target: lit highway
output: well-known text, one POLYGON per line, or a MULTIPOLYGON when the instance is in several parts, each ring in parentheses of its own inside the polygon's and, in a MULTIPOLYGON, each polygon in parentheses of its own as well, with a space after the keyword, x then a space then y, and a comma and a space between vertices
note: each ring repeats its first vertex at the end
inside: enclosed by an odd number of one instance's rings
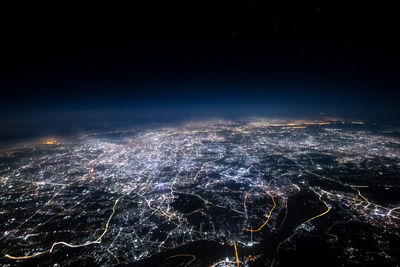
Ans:
POLYGON ((346 265, 373 263, 394 266, 399 262, 400 251, 393 244, 399 243, 400 203, 398 196, 400 192, 400 139, 393 134, 398 129, 387 127, 384 133, 371 130, 362 121, 323 120, 318 121, 294 120, 251 119, 243 122, 219 120, 186 123, 179 126, 127 131, 84 134, 68 138, 51 137, 33 141, 12 149, 2 150, 0 155, 1 203, 0 240, 1 264, 37 264, 66 266, 77 264, 111 265, 116 264, 133 264, 144 265, 159 261, 167 266, 276 266, 285 265, 287 254, 296 257, 299 243, 317 240, 338 255, 337 263, 346 265), (203 252, 208 243, 217 248, 213 256, 203 252))

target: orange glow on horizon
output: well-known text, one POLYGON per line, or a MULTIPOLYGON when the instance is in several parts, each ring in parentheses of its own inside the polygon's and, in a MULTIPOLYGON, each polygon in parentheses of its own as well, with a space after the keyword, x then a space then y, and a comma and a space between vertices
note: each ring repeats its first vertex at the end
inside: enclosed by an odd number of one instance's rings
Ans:
POLYGON ((61 143, 59 142, 60 141, 55 138, 45 138, 47 139, 43 139, 42 144, 49 145, 53 145, 61 143))

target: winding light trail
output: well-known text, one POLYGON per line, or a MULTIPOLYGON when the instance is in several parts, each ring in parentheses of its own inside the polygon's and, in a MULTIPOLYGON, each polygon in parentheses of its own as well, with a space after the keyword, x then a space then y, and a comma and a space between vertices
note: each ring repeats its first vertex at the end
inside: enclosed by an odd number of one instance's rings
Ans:
POLYGON ((276 203, 273 197, 270 193, 268 193, 270 196, 272 200, 274 205, 270 211, 266 221, 265 221, 263 225, 261 225, 258 229, 254 230, 253 229, 243 228, 244 231, 257 232, 261 230, 268 222, 270 218, 272 213, 276 206, 276 203))
POLYGON ((27 259, 35 257, 42 255, 46 253, 52 253, 54 249, 55 246, 59 245, 63 245, 74 248, 87 246, 92 244, 101 243, 103 237, 106 233, 108 230, 110 221, 115 213, 115 209, 118 203, 123 196, 119 196, 121 197, 117 198, 114 204, 111 215, 110 215, 105 226, 105 230, 103 232, 96 240, 92 241, 88 241, 82 244, 78 244, 76 245, 68 243, 62 241, 53 243, 53 244, 50 249, 31 255, 27 256, 13 256, 5 253, 5 257, 15 260, 27 259))
POLYGON ((319 200, 324 203, 327 208, 327 210, 322 213, 315 216, 307 220, 306 222, 310 222, 311 221, 328 213, 330 210, 331 209, 329 205, 323 200, 322 199, 322 195, 314 190, 315 189, 310 188, 313 192, 319 196, 319 200))

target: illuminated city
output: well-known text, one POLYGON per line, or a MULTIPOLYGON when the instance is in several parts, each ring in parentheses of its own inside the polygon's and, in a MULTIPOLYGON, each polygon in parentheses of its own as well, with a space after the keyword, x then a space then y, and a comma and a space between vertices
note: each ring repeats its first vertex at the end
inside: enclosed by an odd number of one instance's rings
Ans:
POLYGON ((7 1, 1 16, 0 85, 0 267, 40 266, 65 267, 84 266, 183 267, 400 267, 400 37, 400 19, 398 6, 387 3, 291 5, 278 6, 262 0, 240 0, 236 1, 131 1, 127 4, 96 1, 86 9, 84 3, 52 3, 7 1))
POLYGON ((342 120, 337 118, 318 120, 287 120, 253 118, 239 121, 221 120, 192 121, 173 126, 164 126, 142 129, 81 134, 73 137, 50 137, 32 141, 11 149, 2 149, 0 156, 1 200, 0 245, 2 255, 0 262, 4 266, 18 264, 36 264, 60 266, 83 265, 114 265, 118 264, 180 266, 287 266, 290 258, 303 262, 304 258, 311 257, 316 249, 321 253, 333 253, 334 265, 343 266, 373 264, 377 266, 397 266, 400 255, 400 204, 399 199, 400 149, 399 128, 389 125, 378 127, 372 122, 342 120))

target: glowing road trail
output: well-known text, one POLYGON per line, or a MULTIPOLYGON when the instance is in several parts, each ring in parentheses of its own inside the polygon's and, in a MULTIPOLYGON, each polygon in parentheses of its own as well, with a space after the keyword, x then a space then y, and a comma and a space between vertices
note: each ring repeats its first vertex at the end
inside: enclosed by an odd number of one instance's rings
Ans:
POLYGON ((8 254, 5 255, 5 257, 16 260, 27 259, 35 257, 42 255, 46 253, 52 253, 54 249, 57 245, 63 245, 74 248, 82 247, 98 243, 101 243, 103 237, 106 233, 108 230, 110 221, 114 215, 115 211, 115 209, 118 203, 123 196, 117 198, 114 204, 111 215, 108 219, 103 232, 96 240, 92 241, 88 241, 83 244, 72 244, 65 242, 62 241, 53 243, 53 244, 49 250, 42 251, 29 256, 12 256, 8 254))
POLYGON ((242 121, 221 120, 194 122, 166 127, 86 134, 60 139, 53 143, 43 143, 43 139, 0 153, 0 215, 0 237, 1 265, 27 264, 31 265, 77 264, 99 266, 118 264, 156 265, 158 259, 166 264, 189 265, 202 264, 214 266, 234 265, 253 266, 261 265, 288 266, 287 259, 301 259, 304 255, 298 255, 298 244, 315 245, 315 240, 319 240, 338 257, 329 260, 339 266, 370 262, 380 266, 394 266, 400 254, 386 241, 399 242, 400 215, 398 197, 400 190, 400 137, 395 136, 399 129, 390 126, 379 131, 367 124, 355 124, 343 121, 254 119, 242 121), (235 249, 235 258, 225 252, 235 249))

